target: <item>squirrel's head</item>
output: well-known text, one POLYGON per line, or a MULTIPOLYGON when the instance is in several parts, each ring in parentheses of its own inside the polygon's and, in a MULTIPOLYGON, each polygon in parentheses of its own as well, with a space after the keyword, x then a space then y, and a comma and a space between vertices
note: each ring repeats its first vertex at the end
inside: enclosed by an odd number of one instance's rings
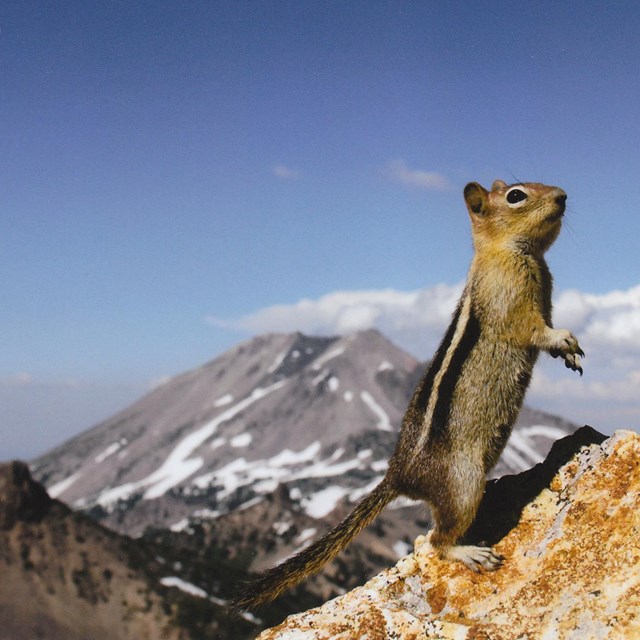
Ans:
POLYGON ((464 196, 471 220, 473 237, 476 248, 487 243, 514 243, 520 246, 527 246, 532 250, 545 252, 558 236, 565 208, 566 194, 561 188, 535 183, 521 183, 509 185, 500 180, 495 180, 490 192, 475 182, 467 184, 464 190, 464 196))

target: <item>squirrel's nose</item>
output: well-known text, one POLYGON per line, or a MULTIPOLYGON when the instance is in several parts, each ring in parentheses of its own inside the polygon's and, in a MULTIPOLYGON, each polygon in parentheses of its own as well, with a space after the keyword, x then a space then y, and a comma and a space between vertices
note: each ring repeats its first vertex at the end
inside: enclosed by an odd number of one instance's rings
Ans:
POLYGON ((567 195, 565 193, 561 193, 563 194, 556 196, 555 201, 559 206, 564 207, 567 199, 567 195))

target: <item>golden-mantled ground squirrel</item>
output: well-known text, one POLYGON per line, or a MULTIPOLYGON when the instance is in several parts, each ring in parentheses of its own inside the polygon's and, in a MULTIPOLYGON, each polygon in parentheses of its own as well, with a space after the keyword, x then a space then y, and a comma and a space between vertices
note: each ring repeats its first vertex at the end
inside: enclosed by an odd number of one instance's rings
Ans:
POLYGON ((551 313, 552 278, 543 255, 559 234, 567 194, 560 188, 534 183, 508 185, 496 180, 490 192, 475 182, 465 186, 464 195, 471 221, 475 251, 466 285, 450 325, 432 361, 414 393, 403 420, 398 442, 383 480, 342 523, 311 546, 250 582, 232 603, 235 608, 253 608, 274 599, 307 576, 317 572, 334 557, 395 498, 402 495, 426 501, 431 507, 435 523, 430 542, 441 558, 460 561, 473 570, 498 568, 503 559, 489 547, 456 545, 473 521, 484 490, 486 473, 495 465, 508 439, 520 409, 540 350, 563 358, 567 367, 582 374, 580 359, 584 354, 570 331, 552 328, 551 313))

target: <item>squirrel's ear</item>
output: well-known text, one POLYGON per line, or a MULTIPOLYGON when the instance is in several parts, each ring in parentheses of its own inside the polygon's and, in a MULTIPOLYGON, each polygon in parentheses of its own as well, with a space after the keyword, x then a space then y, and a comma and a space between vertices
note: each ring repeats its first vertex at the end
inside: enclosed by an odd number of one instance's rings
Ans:
POLYGON ((481 185, 475 182, 473 182, 466 185, 464 189, 464 195, 465 201, 470 212, 480 216, 484 214, 488 193, 481 185))
POLYGON ((491 190, 494 191, 502 189, 505 189, 508 185, 503 181, 498 179, 493 182, 491 190))

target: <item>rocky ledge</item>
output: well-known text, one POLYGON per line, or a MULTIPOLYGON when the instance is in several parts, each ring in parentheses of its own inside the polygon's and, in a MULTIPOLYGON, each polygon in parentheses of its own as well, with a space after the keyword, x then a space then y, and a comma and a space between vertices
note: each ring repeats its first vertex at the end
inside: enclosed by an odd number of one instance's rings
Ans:
POLYGON ((445 563, 433 555, 427 536, 418 537, 413 553, 363 586, 310 611, 290 617, 279 626, 261 633, 259 640, 436 639, 476 640, 591 639, 640 638, 640 435, 622 430, 607 439, 589 427, 584 427, 571 436, 557 442, 545 462, 524 473, 489 483, 483 504, 468 541, 486 541, 507 558, 503 567, 492 573, 473 573, 462 565, 445 563))

